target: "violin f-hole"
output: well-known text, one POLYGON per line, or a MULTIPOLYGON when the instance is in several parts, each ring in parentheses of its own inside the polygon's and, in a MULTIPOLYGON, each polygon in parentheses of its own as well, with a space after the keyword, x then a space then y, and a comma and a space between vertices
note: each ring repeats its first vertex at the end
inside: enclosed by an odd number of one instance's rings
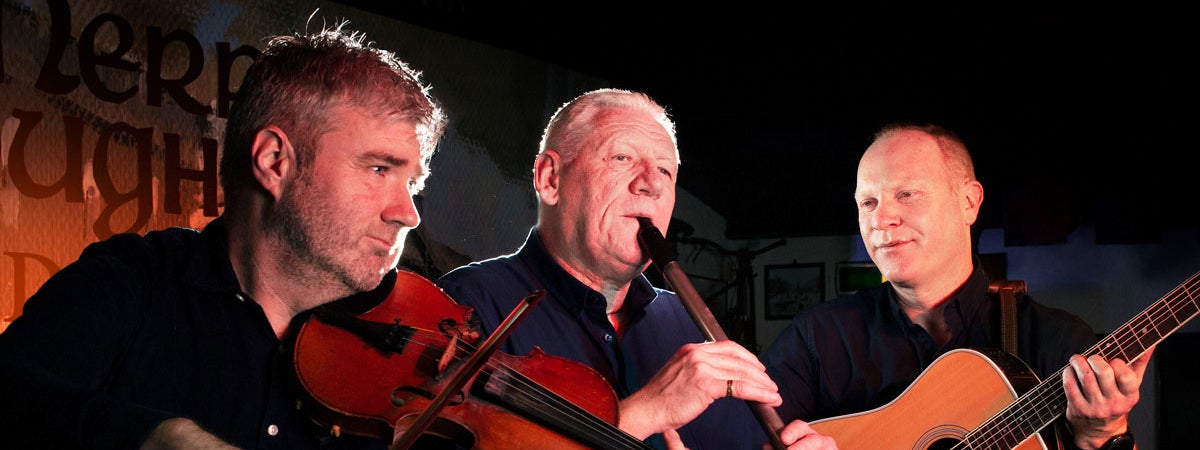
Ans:
MULTIPOLYGON (((431 400, 436 396, 430 391, 412 386, 398 386, 391 392, 390 399, 393 406, 400 407, 405 406, 408 402, 410 397, 414 395, 421 397, 427 400, 431 400)), ((457 405, 465 402, 465 396, 461 391, 448 401, 450 405, 457 405)))

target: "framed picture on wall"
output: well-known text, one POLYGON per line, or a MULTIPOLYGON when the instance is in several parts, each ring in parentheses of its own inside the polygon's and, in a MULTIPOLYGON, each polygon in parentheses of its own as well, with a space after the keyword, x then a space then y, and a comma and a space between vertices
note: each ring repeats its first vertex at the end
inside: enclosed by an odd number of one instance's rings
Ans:
POLYGON ((798 263, 780 265, 764 265, 764 296, 765 302, 764 315, 767 320, 783 320, 790 319, 808 305, 818 303, 825 300, 824 284, 824 263, 798 263))

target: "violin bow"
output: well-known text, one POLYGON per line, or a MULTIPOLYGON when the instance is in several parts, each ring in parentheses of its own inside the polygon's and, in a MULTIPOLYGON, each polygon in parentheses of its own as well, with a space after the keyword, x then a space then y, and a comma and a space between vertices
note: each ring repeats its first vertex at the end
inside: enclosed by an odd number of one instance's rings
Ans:
POLYGON ((400 436, 395 439, 389 450, 408 450, 420 436, 439 415, 444 407, 466 384, 491 357, 498 347, 500 343, 506 339, 513 329, 524 317, 530 308, 537 304, 546 294, 546 290, 539 290, 530 294, 522 300, 470 358, 463 365, 454 375, 443 390, 439 393, 413 424, 400 436))

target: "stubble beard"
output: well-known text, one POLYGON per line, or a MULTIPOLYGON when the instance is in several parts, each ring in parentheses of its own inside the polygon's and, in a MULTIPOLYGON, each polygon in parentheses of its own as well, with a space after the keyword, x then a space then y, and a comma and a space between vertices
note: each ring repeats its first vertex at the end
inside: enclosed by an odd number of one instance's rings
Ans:
POLYGON ((316 199, 304 197, 301 192, 316 192, 315 186, 302 174, 298 189, 290 190, 282 197, 267 224, 282 240, 291 253, 293 262, 309 267, 304 271, 307 276, 315 275, 326 279, 320 284, 337 284, 340 290, 346 290, 350 293, 366 291, 375 288, 382 276, 368 275, 361 259, 357 261, 338 261, 338 250, 355 249, 355 243, 345 239, 353 234, 351 230, 346 230, 330 218, 336 215, 336 209, 316 199))

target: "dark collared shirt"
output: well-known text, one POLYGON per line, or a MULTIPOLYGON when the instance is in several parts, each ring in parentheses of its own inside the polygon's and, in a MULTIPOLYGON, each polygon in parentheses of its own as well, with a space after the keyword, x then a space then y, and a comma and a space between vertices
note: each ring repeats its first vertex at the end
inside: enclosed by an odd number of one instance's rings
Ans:
MULTIPOLYGON (((622 308, 625 315, 622 340, 606 318, 606 302, 603 296, 572 277, 550 257, 533 229, 518 253, 467 265, 452 271, 436 281, 452 299, 474 309, 485 333, 491 333, 528 294, 545 288, 549 294, 529 311, 501 347, 499 351, 520 356, 527 355, 537 346, 548 354, 582 362, 603 374, 621 399, 637 390, 657 372, 682 345, 705 341, 674 293, 653 287, 644 276, 633 280, 622 308)), ((737 399, 719 399, 695 420, 679 430, 683 442, 692 450, 760 449, 767 439, 746 403, 737 399)))
MULTIPOLYGON (((202 233, 179 227, 138 235, 121 235, 87 246, 79 259, 58 272, 26 303, 23 313, 0 336, 0 418, 3 448, 73 449, 136 449, 152 429, 168 417, 188 417, 229 443, 245 449, 345 448, 364 443, 352 438, 331 439, 295 410, 299 388, 286 357, 288 350, 277 338, 260 306, 241 291, 229 259, 227 235, 223 218, 215 219, 202 233)), ((373 442, 373 448, 385 448, 385 443, 373 442)))
MULTIPOLYGON (((946 303, 944 313, 951 335, 950 340, 940 348, 923 328, 915 324, 900 309, 890 282, 810 307, 798 314, 773 343, 765 357, 769 373, 780 387, 784 402, 778 410, 785 422, 798 419, 807 421, 865 411, 884 405, 898 396, 937 358, 950 350, 965 348, 999 348, 999 302, 987 294, 988 280, 976 258, 974 271, 965 284, 946 303)), ((1041 380, 1067 365, 1070 355, 1084 351, 1097 340, 1093 330, 1079 318, 1065 311, 1036 303, 1026 295, 1017 300, 1018 320, 1018 355, 1041 380)))

